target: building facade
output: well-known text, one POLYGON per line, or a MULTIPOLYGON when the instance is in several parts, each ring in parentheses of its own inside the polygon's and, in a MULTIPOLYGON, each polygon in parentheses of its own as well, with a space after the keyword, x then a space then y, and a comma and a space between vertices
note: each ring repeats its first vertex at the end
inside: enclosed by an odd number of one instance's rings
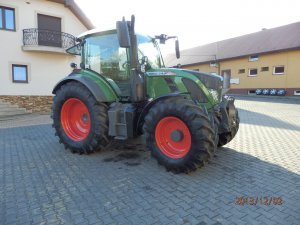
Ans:
POLYGON ((94 27, 91 23, 78 7, 73 0, 54 0, 50 1, 42 0, 0 0, 0 48, 2 53, 0 59, 0 100, 8 101, 34 111, 49 111, 49 106, 52 99, 52 89, 57 82, 71 72, 70 63, 72 62, 79 63, 79 58, 75 56, 67 54, 65 50, 74 45, 76 36, 94 27))
POLYGON ((300 95, 300 38, 300 22, 276 28, 265 30, 255 33, 214 43, 181 51, 181 57, 178 61, 174 56, 169 56, 166 61, 168 66, 176 66, 180 63, 180 67, 187 69, 203 71, 209 73, 217 74, 230 77, 231 88, 230 92, 238 94, 255 94, 257 89, 273 89, 278 90, 282 89, 286 91, 286 95, 291 96, 295 96, 300 95))

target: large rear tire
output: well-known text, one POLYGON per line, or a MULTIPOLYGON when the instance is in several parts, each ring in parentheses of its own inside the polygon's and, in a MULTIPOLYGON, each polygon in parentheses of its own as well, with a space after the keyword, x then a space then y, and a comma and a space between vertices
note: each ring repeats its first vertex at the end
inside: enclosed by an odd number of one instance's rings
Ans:
POLYGON ((56 93, 53 102, 52 111, 53 127, 57 130, 55 134, 59 137, 60 143, 64 144, 65 148, 70 149, 73 153, 88 154, 99 150, 104 147, 109 143, 108 132, 108 125, 107 106, 103 103, 98 103, 87 89, 79 83, 75 82, 69 82, 61 87, 56 93))
POLYGON ((144 127, 143 127, 146 139, 147 146, 150 150, 153 157, 157 159, 158 163, 166 167, 166 169, 177 173, 194 171, 199 167, 203 166, 214 153, 214 131, 206 114, 198 107, 190 101, 181 99, 169 99, 156 103, 150 110, 145 119, 144 127))

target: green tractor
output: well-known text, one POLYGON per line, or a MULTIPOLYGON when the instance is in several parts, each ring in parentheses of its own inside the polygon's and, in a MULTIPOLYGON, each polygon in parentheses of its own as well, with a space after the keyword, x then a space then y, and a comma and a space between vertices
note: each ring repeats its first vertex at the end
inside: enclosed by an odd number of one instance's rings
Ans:
MULTIPOLYGON (((103 149, 110 143, 112 139, 125 140, 144 134, 147 146, 154 158, 169 171, 177 173, 193 171, 204 164, 213 157, 217 148, 224 145, 233 139, 239 128, 239 117, 232 97, 224 96, 223 78, 220 76, 176 68, 165 68, 156 39, 163 43, 171 37, 164 35, 152 37, 136 34, 134 28, 135 20, 133 15, 130 21, 118 21, 114 30, 102 31, 93 30, 84 34, 77 39, 77 44, 67 51, 81 56, 80 70, 75 64, 71 64, 73 72, 57 84, 53 90, 54 97, 52 109, 53 126, 60 141, 68 149, 74 153, 87 154, 103 149)), ((175 36, 176 56, 180 57, 177 37, 175 36)))

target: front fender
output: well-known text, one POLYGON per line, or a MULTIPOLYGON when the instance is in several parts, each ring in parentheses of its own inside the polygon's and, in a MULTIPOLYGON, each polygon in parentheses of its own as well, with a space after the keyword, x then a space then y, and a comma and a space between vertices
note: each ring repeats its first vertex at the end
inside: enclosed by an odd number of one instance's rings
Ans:
POLYGON ((219 126, 219 133, 223 133, 230 132, 231 128, 231 122, 232 118, 234 118, 236 114, 236 109, 234 105, 235 98, 234 100, 234 98, 230 96, 225 96, 227 97, 223 97, 222 102, 219 104, 221 116, 221 120, 219 126))
POLYGON ((84 75, 76 73, 77 74, 73 73, 58 82, 51 93, 56 94, 57 90, 62 86, 67 83, 73 81, 79 82, 89 90, 98 102, 115 102, 118 97, 114 90, 110 85, 109 83, 104 80, 106 78, 84 75))
POLYGON ((137 134, 141 134, 142 132, 142 128, 144 121, 145 116, 146 116, 151 108, 158 102, 162 100, 174 98, 182 98, 182 99, 186 98, 187 94, 186 93, 174 92, 169 94, 161 96, 147 103, 140 114, 137 121, 136 132, 137 134))

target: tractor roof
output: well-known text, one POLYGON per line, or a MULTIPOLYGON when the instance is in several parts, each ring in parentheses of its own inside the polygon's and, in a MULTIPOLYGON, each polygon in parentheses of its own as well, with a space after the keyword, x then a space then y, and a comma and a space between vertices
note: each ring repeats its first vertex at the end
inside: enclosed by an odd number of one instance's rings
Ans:
MULTIPOLYGON (((79 39, 83 39, 87 37, 100 35, 116 33, 117 32, 116 29, 111 29, 111 26, 110 29, 105 30, 105 29, 100 28, 96 28, 91 30, 89 30, 83 33, 78 36, 79 39)), ((139 36, 140 37, 141 37, 154 38, 152 37, 147 35, 139 34, 141 33, 137 33, 135 34, 139 36)))
POLYGON ((89 36, 93 36, 98 34, 113 33, 111 32, 116 31, 116 29, 107 29, 107 30, 100 28, 94 28, 96 29, 89 30, 79 35, 78 38, 82 39, 89 36))

